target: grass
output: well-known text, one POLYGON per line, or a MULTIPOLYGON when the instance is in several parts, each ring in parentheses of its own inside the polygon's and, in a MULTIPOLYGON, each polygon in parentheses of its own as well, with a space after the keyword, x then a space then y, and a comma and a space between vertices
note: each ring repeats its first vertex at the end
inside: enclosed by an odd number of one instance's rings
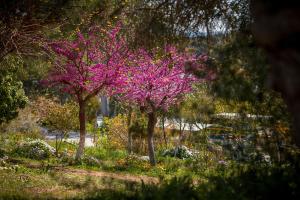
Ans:
MULTIPOLYGON (((151 167, 147 161, 143 161, 132 155, 128 156, 126 151, 112 149, 101 146, 86 149, 85 153, 87 157, 93 157, 99 159, 100 163, 94 165, 83 160, 82 163, 66 166, 66 162, 53 156, 48 159, 36 161, 32 159, 24 158, 9 152, 13 152, 14 145, 18 143, 18 140, 12 140, 1 147, 9 157, 6 165, 11 166, 19 165, 19 167, 9 168, 0 168, 0 199, 121 199, 264 199, 274 193, 274 197, 282 194, 291 199, 295 199, 300 196, 298 188, 300 184, 299 170, 300 162, 298 166, 287 165, 285 166, 269 166, 246 165, 244 169, 236 167, 234 163, 228 163, 228 165, 223 165, 217 164, 217 159, 206 152, 201 152, 197 159, 189 159, 183 160, 170 157, 163 157, 157 154, 157 159, 158 163, 155 167, 151 167), (162 178, 164 180, 155 185, 142 185, 140 181, 134 181, 126 176, 132 176, 134 175, 142 175, 162 178), (106 172, 118 172, 111 176, 95 176, 106 172)), ((65 142, 62 147, 67 149, 69 153, 75 152, 75 147, 65 142)))
POLYGON ((106 199, 120 199, 124 197, 133 197, 137 192, 141 190, 141 184, 132 182, 104 177, 96 177, 92 175, 69 173, 66 171, 61 171, 54 169, 60 167, 65 168, 70 170, 74 169, 78 169, 98 171, 115 172, 121 175, 139 175, 163 178, 168 181, 175 176, 183 177, 187 175, 196 179, 198 176, 187 167, 190 161, 167 157, 162 157, 158 156, 158 165, 152 168, 147 161, 137 160, 136 157, 128 156, 125 151, 115 150, 107 150, 99 148, 87 148, 85 152, 87 156, 91 156, 95 157, 101 161, 101 165, 97 166, 89 165, 85 163, 73 165, 66 167, 64 163, 59 159, 53 157, 43 160, 36 160, 20 157, 14 154, 9 155, 10 159, 9 164, 12 165, 18 164, 20 166, 15 170, 0 170, 0 180, 4 180, 0 185, 0 199, 71 199, 76 198, 78 199, 99 197, 106 199), (118 195, 113 197, 111 193, 118 195))
POLYGON ((86 198, 93 194, 97 193, 103 190, 125 191, 129 188, 133 188, 138 187, 139 184, 125 181, 108 178, 101 178, 82 174, 66 173, 54 170, 46 171, 42 169, 33 169, 22 166, 15 170, 0 170, 0 179, 2 180, 0 183, 0 199, 61 199, 86 198))
MULTIPOLYGON (((163 157, 158 152, 156 156, 157 160, 157 165, 154 167, 150 166, 149 162, 147 161, 137 159, 138 155, 128 155, 125 150, 117 150, 109 148, 101 147, 89 147, 85 149, 85 155, 88 157, 92 157, 98 159, 100 162, 100 164, 92 164, 84 161, 79 164, 74 163, 71 155, 68 161, 60 159, 53 157, 47 160, 38 161, 32 160, 29 162, 33 165, 34 162, 37 165, 48 165, 52 166, 63 165, 70 165, 74 168, 87 169, 92 170, 124 173, 136 175, 144 175, 156 177, 163 177, 164 179, 168 179, 177 176, 190 176, 196 179, 201 177, 204 172, 205 174, 205 170, 209 167, 204 165, 208 162, 203 160, 198 160, 188 159, 184 160, 176 158, 168 157, 163 157), (199 163, 203 163, 200 166, 199 163)), ((61 152, 67 150, 68 154, 74 155, 76 149, 74 145, 63 141, 61 152)), ((52 141, 48 143, 53 146, 56 144, 52 141)), ((210 168, 215 168, 211 166, 216 164, 214 163, 210 163, 210 168)), ((19 156, 14 154, 9 155, 13 157, 19 156)), ((27 159, 22 158, 23 162, 27 159)))
POLYGON ((77 167, 88 169, 109 171, 110 172, 121 172, 128 173, 136 175, 145 175, 149 176, 158 177, 170 178, 176 176, 187 176, 187 175, 195 177, 198 175, 192 172, 189 168, 189 164, 193 161, 187 160, 183 160, 175 158, 167 157, 163 157, 157 154, 157 165, 154 167, 150 166, 149 161, 139 160, 135 157, 139 155, 127 155, 126 151, 114 150, 98 150, 98 152, 96 148, 87 148, 86 155, 95 157, 101 161, 101 166, 90 166, 83 163, 83 164, 77 167))
MULTIPOLYGON (((57 185, 57 181, 53 180, 49 174, 43 173, 39 170, 34 170, 22 167, 18 171, 8 170, 1 170, 0 173, 1 180, 3 180, 0 185, 1 194, 0 195, 0 199, 13 198, 24 198, 33 199, 38 197, 41 198, 49 198, 49 193, 56 190, 63 191, 63 186, 57 185)), ((61 193, 60 196, 64 196, 61 193)))
POLYGON ((31 169, 22 166, 16 170, 0 170, 0 179, 3 180, 0 184, 0 199, 99 199, 162 199, 201 199, 199 200, 221 199, 299 199, 299 176, 298 169, 291 166, 279 167, 270 167, 264 166, 258 167, 252 166, 242 169, 235 169, 225 176, 218 174, 213 174, 205 181, 200 184, 195 184, 191 178, 183 177, 170 179, 159 183, 155 185, 145 185, 135 182, 106 177, 96 177, 91 173, 90 175, 56 170, 31 169))
MULTIPOLYGON (((67 173, 64 171, 56 171, 54 170, 46 171, 42 169, 33 169, 22 166, 16 170, 0 170, 0 176, 1 180, 5 180, 0 184, 0 199, 75 199, 145 199, 140 195, 146 195, 147 199, 152 199, 153 195, 151 191, 155 192, 156 198, 160 193, 156 186, 146 186, 139 183, 104 177, 89 176, 82 174, 67 173)), ((168 188, 163 193, 167 194, 172 191, 168 188)))

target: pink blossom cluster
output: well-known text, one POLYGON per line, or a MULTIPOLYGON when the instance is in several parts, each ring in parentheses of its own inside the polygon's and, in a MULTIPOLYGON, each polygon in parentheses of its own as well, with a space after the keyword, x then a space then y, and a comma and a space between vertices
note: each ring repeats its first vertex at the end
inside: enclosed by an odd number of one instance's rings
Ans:
POLYGON ((68 40, 56 41, 49 43, 50 50, 56 54, 56 59, 52 70, 46 80, 49 85, 59 85, 63 91, 76 96, 79 103, 85 101, 102 91, 106 91, 110 95, 118 95, 123 100, 129 103, 134 103, 149 112, 153 112, 159 109, 165 109, 181 100, 185 94, 191 92, 194 83, 202 80, 197 78, 188 71, 205 71, 204 64, 207 58, 206 56, 196 56, 195 54, 186 52, 179 52, 174 46, 168 46, 162 50, 157 49, 151 52, 141 49, 134 51, 130 51, 127 47, 126 41, 120 36, 121 24, 119 24, 110 30, 106 30, 95 27, 91 28, 86 35, 78 32, 75 40, 71 41, 68 40))
POLYGON ((77 100, 84 100, 94 95, 110 86, 114 85, 120 71, 119 69, 124 65, 123 60, 128 50, 124 39, 119 36, 121 25, 119 24, 109 31, 95 27, 90 29, 86 36, 79 31, 77 33, 76 37, 73 41, 65 40, 55 41, 48 44, 48 49, 55 54, 56 58, 53 67, 46 80, 43 81, 50 85, 59 85, 63 92, 66 92, 77 96, 77 100))
POLYGON ((195 82, 201 81, 192 74, 186 72, 186 66, 191 64, 194 69, 201 70, 205 70, 203 63, 207 57, 199 56, 187 52, 181 53, 174 47, 165 47, 163 52, 156 50, 151 53, 141 49, 132 54, 128 57, 128 61, 121 78, 124 82, 119 88, 121 98, 138 105, 146 111, 149 112, 154 112, 159 109, 166 109, 171 105, 175 104, 183 98, 185 94, 191 92, 193 88, 192 87, 195 82))

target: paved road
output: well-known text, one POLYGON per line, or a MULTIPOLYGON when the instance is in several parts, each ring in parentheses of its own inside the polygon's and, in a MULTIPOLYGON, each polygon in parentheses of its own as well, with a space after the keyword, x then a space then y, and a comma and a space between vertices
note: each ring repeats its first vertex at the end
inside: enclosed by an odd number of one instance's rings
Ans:
MULTIPOLYGON (((62 135, 57 132, 52 132, 48 131, 48 129, 41 127, 41 131, 44 135, 46 140, 54 140, 56 139, 56 135, 60 136, 62 135)), ((78 144, 79 140, 80 137, 79 132, 70 132, 65 140, 66 141, 72 143, 78 144)), ((90 147, 94 146, 93 139, 93 137, 89 134, 86 135, 85 145, 86 147, 90 147)))

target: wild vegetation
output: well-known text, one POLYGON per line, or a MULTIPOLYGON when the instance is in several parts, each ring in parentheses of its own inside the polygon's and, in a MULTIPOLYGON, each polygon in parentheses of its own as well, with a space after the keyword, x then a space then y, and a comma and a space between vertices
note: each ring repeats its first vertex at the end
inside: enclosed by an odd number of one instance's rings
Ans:
POLYGON ((186 1, 152 0, 138 1, 128 0, 105 1, 70 0, 64 1, 13 1, 5 1, 0 7, 0 187, 0 199, 279 199, 299 199, 300 167, 299 133, 295 111, 297 102, 292 86, 288 92, 268 87, 268 72, 276 69, 267 60, 270 50, 263 45, 259 47, 255 39, 264 44, 255 28, 259 22, 255 17, 258 3, 247 0, 237 1, 214 0, 186 1))

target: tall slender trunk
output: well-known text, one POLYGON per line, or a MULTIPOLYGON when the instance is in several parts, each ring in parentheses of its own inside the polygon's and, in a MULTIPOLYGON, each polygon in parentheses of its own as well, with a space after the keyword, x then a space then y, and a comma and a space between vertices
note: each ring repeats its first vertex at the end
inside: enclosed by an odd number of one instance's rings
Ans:
POLYGON ((193 140, 191 139, 192 137, 192 133, 193 135, 192 128, 193 128, 192 125, 193 127, 192 123, 189 123, 189 130, 188 141, 189 143, 193 140))
POLYGON ((76 155, 75 160, 80 160, 82 156, 84 151, 85 141, 86 131, 85 108, 85 103, 84 101, 80 101, 79 104, 79 113, 80 131, 80 137, 79 144, 76 155))
POLYGON ((208 51, 206 52, 209 52, 210 45, 211 39, 211 35, 209 23, 209 18, 208 14, 205 14, 205 23, 206 35, 207 49, 208 51))
POLYGON ((55 153, 57 158, 59 155, 59 151, 61 147, 63 140, 66 136, 67 133, 65 132, 64 131, 59 139, 59 135, 57 133, 56 136, 55 146, 56 152, 55 153))
POLYGON ((108 97, 104 96, 99 97, 101 98, 101 113, 103 117, 109 117, 110 110, 109 109, 109 102, 108 97))
POLYGON ((162 119, 162 127, 163 135, 165 143, 166 149, 168 145, 166 134, 165 127, 165 117, 163 114, 162 119))
POLYGON ((156 118, 155 112, 150 112, 152 113, 148 113, 148 123, 147 128, 148 144, 148 152, 151 166, 155 166, 156 162, 155 160, 154 145, 153 141, 154 131, 155 125, 157 121, 157 116, 156 118))
POLYGON ((281 145, 280 141, 278 133, 279 134, 277 131, 275 134, 276 143, 275 141, 276 147, 277 160, 280 164, 281 162, 281 146, 280 143, 281 145))
POLYGON ((131 154, 132 152, 132 132, 130 127, 131 125, 131 124, 132 108, 129 108, 127 120, 128 136, 128 153, 131 154))
POLYGON ((179 122, 180 124, 179 130, 180 128, 179 133, 178 146, 181 146, 184 140, 184 134, 185 124, 183 124, 183 121, 181 117, 179 122))
POLYGON ((95 112, 95 120, 93 132, 93 142, 96 147, 97 145, 96 137, 98 129, 97 118, 97 112, 95 112))
POLYGON ((56 134, 55 137, 55 154, 57 158, 58 156, 58 134, 56 134))

